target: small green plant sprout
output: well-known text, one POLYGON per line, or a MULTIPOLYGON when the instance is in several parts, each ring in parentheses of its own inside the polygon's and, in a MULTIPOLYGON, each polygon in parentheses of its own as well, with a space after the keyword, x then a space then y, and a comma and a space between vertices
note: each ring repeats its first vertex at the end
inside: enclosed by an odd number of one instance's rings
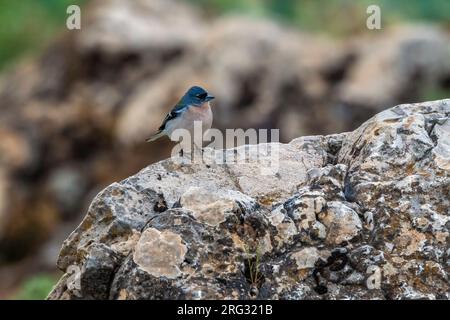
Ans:
POLYGON ((261 259, 262 254, 259 244, 255 246, 244 246, 245 262, 245 275, 247 280, 253 288, 257 288, 261 285, 264 277, 260 271, 261 259))

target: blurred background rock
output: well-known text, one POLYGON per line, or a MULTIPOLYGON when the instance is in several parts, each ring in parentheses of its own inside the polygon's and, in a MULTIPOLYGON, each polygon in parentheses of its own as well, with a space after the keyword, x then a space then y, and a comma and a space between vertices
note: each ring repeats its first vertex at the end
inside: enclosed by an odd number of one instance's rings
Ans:
POLYGON ((62 242, 80 221, 94 195, 109 183, 127 177, 149 164, 169 156, 172 144, 165 140, 150 144, 142 142, 159 124, 165 114, 189 85, 203 85, 217 97, 214 106, 214 128, 280 128, 282 142, 303 135, 325 134, 352 130, 378 111, 399 103, 446 98, 450 97, 450 2, 446 0, 386 1, 238 0, 136 0, 132 1, 114 0, 5 0, 0 4, 0 298, 44 298, 58 275, 54 263, 62 242), (79 4, 82 9, 82 30, 70 31, 65 28, 66 9, 69 4, 79 4), (366 28, 366 9, 369 4, 378 4, 382 11, 382 30, 371 31, 366 28))

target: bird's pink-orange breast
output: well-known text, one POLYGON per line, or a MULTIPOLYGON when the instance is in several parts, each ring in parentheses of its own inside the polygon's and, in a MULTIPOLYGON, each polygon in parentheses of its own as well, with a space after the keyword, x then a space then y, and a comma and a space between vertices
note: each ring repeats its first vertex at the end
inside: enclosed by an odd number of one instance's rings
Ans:
POLYGON ((199 107, 195 107, 193 106, 188 109, 186 113, 188 113, 186 115, 190 120, 195 121, 208 121, 212 120, 212 112, 209 103, 205 103, 199 107))

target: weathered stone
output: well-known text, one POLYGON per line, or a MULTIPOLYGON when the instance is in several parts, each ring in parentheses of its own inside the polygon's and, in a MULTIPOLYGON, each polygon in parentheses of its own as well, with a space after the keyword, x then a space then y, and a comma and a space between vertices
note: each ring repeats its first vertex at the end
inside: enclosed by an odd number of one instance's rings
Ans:
POLYGON ((183 262, 187 250, 185 245, 182 243, 182 239, 179 235, 167 230, 161 232, 153 228, 147 228, 142 234, 134 250, 133 261, 142 269, 155 277, 177 278, 180 274, 179 265, 183 262))
MULTIPOLYGON (((257 169, 257 156, 241 167, 235 163, 214 164, 207 155, 207 164, 200 162, 181 165, 173 158, 154 164, 122 182, 113 184, 97 195, 81 224, 63 244, 58 265, 66 273, 48 298, 55 299, 99 298, 124 299, 334 299, 450 299, 449 275, 450 175, 447 169, 448 142, 446 133, 450 115, 450 100, 395 106, 375 116, 353 132, 332 136, 299 138, 286 145, 280 145, 280 177, 261 174, 257 169), (81 290, 73 291, 68 271, 73 264, 81 268, 81 290), (299 173, 290 175, 297 168, 299 173)), ((252 156, 258 155, 258 148, 246 148, 252 156)))
POLYGON ((313 268, 314 268, 315 264, 319 259, 319 253, 317 249, 313 247, 314 248, 309 248, 301 249, 300 251, 294 252, 291 256, 296 262, 298 269, 313 268))
POLYGON ((327 241, 334 244, 338 245, 345 241, 348 241, 354 238, 359 233, 362 228, 361 222, 356 212, 342 202, 330 201, 327 205, 327 212, 320 216, 320 220, 328 229, 328 234, 327 241))
POLYGON ((95 243, 89 247, 89 253, 82 267, 80 277, 80 288, 73 287, 76 298, 91 299, 107 299, 109 295, 109 290, 114 274, 115 270, 118 266, 121 260, 117 253, 112 250, 105 245, 100 243, 95 243))
POLYGON ((202 223, 206 223, 212 226, 216 226, 225 221, 227 214, 232 214, 242 206, 250 209, 256 205, 256 203, 253 199, 238 191, 230 190, 221 191, 222 194, 218 193, 213 193, 201 187, 191 187, 181 196, 180 203, 182 207, 192 211, 193 216, 202 223))

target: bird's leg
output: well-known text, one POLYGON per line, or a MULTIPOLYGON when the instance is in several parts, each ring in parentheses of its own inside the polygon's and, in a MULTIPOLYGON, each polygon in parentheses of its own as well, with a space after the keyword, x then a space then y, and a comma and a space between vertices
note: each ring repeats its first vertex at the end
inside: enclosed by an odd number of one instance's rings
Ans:
POLYGON ((180 161, 181 166, 187 165, 191 163, 191 154, 183 148, 181 148, 179 152, 181 163, 180 161))
POLYGON ((195 142, 192 143, 194 158, 197 154, 201 157, 199 158, 202 159, 203 157, 204 151, 203 147, 199 147, 195 142))

